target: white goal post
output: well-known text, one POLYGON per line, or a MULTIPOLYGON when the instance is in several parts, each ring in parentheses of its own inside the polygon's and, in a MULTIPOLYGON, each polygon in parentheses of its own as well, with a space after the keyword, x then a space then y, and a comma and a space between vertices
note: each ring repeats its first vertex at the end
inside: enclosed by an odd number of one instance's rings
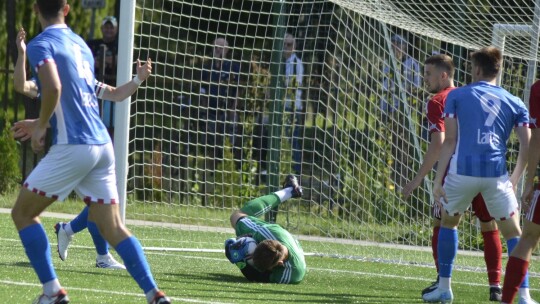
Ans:
MULTIPOLYGON (((125 223, 125 213, 127 186, 128 164, 128 151, 131 97, 128 97, 125 101, 117 104, 114 125, 124 127, 116 127, 114 131, 114 147, 116 163, 116 174, 118 182, 117 184, 119 193, 120 209, 122 219, 125 223)), ((118 56, 117 69, 117 84, 122 84, 131 81, 133 65, 133 55, 135 16, 135 0, 121 1, 120 9, 121 13, 120 18, 125 21, 120 23, 118 37, 119 37, 118 50, 118 54, 122 54, 118 56)))
MULTIPOLYGON (((296 171, 304 188, 304 198, 281 204, 276 221, 303 240, 304 249, 315 254, 388 259, 430 264, 431 222, 431 173, 410 199, 404 200, 399 191, 420 166, 428 141, 424 107, 429 96, 422 85, 422 62, 434 53, 447 52, 455 61, 457 86, 469 83, 468 52, 493 44, 504 50, 504 71, 500 85, 527 102, 529 89, 536 77, 539 35, 540 1, 510 0, 475 1, 461 0, 431 1, 415 0, 393 1, 389 0, 233 1, 121 0, 118 83, 129 81, 133 75, 133 58, 153 58, 153 74, 140 88, 130 103, 121 103, 116 108, 114 143, 122 214, 127 219, 140 220, 153 226, 152 232, 138 234, 144 244, 151 248, 220 250, 224 240, 230 236, 229 214, 249 200, 279 188, 279 182, 286 174, 296 171), (285 32, 294 36, 296 53, 302 62, 303 76, 296 73, 293 81, 288 81, 284 53, 285 32), (239 70, 220 71, 213 50, 217 37, 228 41, 227 60, 239 70), (400 246, 423 250, 423 254, 409 254, 391 249, 400 246), (214 72, 225 78, 215 85, 206 75, 214 72), (232 95, 214 97, 212 84, 232 95), (368 246, 385 247, 389 250, 367 251, 368 246), (284 108, 298 100, 300 107, 284 108)), ((465 216, 460 228, 460 248, 475 251, 482 248, 481 234, 473 216, 465 216)), ((516 141, 509 141, 509 167, 514 166, 516 141)))

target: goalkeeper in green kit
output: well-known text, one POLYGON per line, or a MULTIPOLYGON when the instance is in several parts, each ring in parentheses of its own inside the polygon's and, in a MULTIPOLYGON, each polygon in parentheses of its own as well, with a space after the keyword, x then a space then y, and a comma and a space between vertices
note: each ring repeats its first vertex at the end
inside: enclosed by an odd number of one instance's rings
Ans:
POLYGON ((283 202, 291 198, 298 198, 302 196, 302 190, 296 177, 292 175, 288 175, 283 185, 283 189, 268 195, 257 198, 248 202, 239 210, 234 211, 230 216, 231 225, 235 230, 237 238, 228 239, 225 243, 225 253, 230 262, 239 267, 243 275, 250 281, 286 284, 295 284, 302 281, 306 272, 306 266, 303 250, 298 241, 286 230, 278 224, 270 224, 258 218, 283 202))

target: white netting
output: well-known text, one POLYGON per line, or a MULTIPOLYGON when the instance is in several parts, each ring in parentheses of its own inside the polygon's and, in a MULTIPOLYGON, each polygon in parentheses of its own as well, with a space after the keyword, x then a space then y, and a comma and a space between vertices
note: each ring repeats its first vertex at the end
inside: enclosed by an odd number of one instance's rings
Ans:
MULTIPOLYGON (((418 169, 427 144, 424 105, 429 97, 422 85, 422 62, 436 51, 453 55, 457 67, 456 78, 458 86, 468 82, 466 59, 470 50, 491 44, 494 24, 519 24, 534 28, 534 3, 530 1, 472 1, 463 6, 461 1, 436 2, 422 1, 150 1, 138 0, 135 24, 135 56, 143 59, 149 55, 155 63, 154 76, 140 89, 131 109, 129 194, 128 217, 162 222, 154 235, 140 236, 161 246, 219 248, 231 229, 209 240, 195 232, 228 227, 228 214, 250 199, 279 188, 279 182, 287 173, 297 171, 304 187, 305 198, 281 205, 277 221, 295 234, 313 240, 310 251, 343 255, 345 249, 327 241, 344 240, 427 246, 431 238, 430 183, 426 181, 408 201, 401 198, 399 189, 418 169), (228 40, 230 66, 221 82, 213 82, 206 71, 218 71, 213 52, 216 37, 228 40), (303 75, 297 75, 298 65, 289 70, 282 52, 287 32, 295 37, 296 53, 302 62, 303 75), (167 238, 180 232, 166 228, 174 224, 193 225, 179 237, 167 238), (211 90, 228 91, 215 99, 211 90), (401 58, 395 44, 403 45, 401 58), (293 107, 298 99, 302 107, 293 107)), ((537 28, 528 34, 505 36, 505 72, 502 79, 503 86, 521 98, 526 93, 527 69, 539 52, 530 47, 537 38, 537 28)), ((461 247, 469 249, 481 248, 481 238, 474 219, 466 215, 462 227, 461 247)), ((510 161, 515 159, 511 144, 510 161)))

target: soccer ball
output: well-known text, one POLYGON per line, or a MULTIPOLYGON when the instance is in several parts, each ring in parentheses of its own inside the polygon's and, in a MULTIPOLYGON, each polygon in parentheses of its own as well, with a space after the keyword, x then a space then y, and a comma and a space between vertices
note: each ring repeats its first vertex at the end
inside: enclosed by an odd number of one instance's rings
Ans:
POLYGON ((252 266, 254 266, 252 256, 257 246, 257 244, 256 240, 250 237, 244 237, 247 239, 245 240, 246 246, 246 255, 245 259, 248 264, 252 266))
POLYGON ((225 253, 227 257, 231 263, 235 264, 239 262, 246 262, 253 266, 252 256, 254 252, 257 245, 256 240, 250 237, 244 236, 246 237, 232 238, 225 241, 225 253))

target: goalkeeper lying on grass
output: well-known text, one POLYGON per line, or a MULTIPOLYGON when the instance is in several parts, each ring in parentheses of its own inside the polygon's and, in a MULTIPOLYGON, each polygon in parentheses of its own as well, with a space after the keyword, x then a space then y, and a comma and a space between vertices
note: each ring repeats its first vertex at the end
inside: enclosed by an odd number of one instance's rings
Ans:
POLYGON ((230 218, 231 224, 235 230, 237 238, 228 239, 225 243, 225 253, 230 262, 238 266, 245 277, 250 281, 289 284, 294 284, 302 281, 306 272, 306 265, 303 250, 297 240, 286 230, 277 224, 271 224, 257 218, 288 199, 301 197, 302 190, 296 177, 288 175, 281 190, 274 193, 251 200, 242 208, 233 212, 230 218))

